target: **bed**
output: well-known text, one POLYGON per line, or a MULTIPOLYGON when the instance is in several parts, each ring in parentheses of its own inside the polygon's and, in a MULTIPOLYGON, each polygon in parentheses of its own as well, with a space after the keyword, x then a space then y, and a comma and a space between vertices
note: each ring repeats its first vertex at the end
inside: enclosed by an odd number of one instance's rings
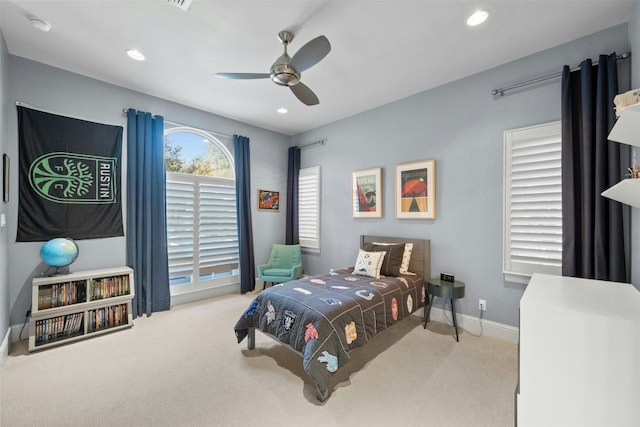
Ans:
POLYGON ((331 375, 350 360, 349 351, 364 345, 379 333, 408 317, 427 303, 428 296, 425 285, 430 271, 430 240, 362 235, 360 239, 360 251, 344 264, 355 266, 307 277, 270 287, 258 294, 238 320, 234 328, 238 343, 247 338, 249 350, 255 348, 255 328, 289 346, 302 355, 304 369, 315 385, 318 400, 323 401, 329 396, 328 386, 331 375), (375 278, 378 267, 381 275, 375 278))

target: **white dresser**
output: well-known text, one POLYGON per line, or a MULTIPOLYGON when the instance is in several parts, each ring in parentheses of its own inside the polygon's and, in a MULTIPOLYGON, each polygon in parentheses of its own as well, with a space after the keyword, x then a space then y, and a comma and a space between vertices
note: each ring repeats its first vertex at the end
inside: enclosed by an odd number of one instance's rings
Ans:
POLYGON ((568 427, 640 426, 640 292, 630 284, 535 274, 532 278, 520 302, 519 383, 516 399, 517 427, 563 426, 568 427))

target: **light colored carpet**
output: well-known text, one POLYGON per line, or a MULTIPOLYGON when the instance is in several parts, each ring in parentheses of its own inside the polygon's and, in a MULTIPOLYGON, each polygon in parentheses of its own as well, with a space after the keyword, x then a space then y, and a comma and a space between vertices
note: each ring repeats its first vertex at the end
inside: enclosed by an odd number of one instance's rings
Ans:
POLYGON ((237 345, 232 327, 251 301, 252 294, 226 296, 176 307, 170 311, 136 319, 133 328, 29 354, 25 340, 14 346, 0 374, 0 423, 3 427, 22 426, 289 426, 382 426, 395 425, 500 427, 514 425, 514 395, 517 382, 517 348, 515 344, 484 336, 479 339, 463 332, 457 344, 451 326, 432 322, 425 331, 417 315, 387 330, 367 345, 352 352, 352 360, 334 375, 329 399, 322 404, 315 399, 315 388, 301 366, 301 356, 261 333, 256 332, 256 350, 246 351, 246 340, 237 345))

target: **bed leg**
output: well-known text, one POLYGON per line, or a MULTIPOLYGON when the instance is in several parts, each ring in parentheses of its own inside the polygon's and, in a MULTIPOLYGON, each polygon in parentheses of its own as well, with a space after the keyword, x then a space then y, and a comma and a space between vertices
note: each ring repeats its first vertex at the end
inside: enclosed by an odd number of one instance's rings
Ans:
POLYGON ((247 348, 252 351, 255 347, 255 328, 248 328, 247 344, 247 348))
POLYGON ((329 390, 328 389, 324 391, 324 393, 320 391, 320 390, 316 385, 316 396, 317 398, 320 402, 324 402, 327 398, 329 393, 329 390))

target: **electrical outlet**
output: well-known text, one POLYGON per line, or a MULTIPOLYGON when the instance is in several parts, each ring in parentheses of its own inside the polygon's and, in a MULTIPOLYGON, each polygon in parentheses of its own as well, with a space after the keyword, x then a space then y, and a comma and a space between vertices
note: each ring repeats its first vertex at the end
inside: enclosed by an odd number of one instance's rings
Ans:
POLYGON ((486 310, 486 300, 480 299, 479 300, 479 310, 484 311, 486 310))

